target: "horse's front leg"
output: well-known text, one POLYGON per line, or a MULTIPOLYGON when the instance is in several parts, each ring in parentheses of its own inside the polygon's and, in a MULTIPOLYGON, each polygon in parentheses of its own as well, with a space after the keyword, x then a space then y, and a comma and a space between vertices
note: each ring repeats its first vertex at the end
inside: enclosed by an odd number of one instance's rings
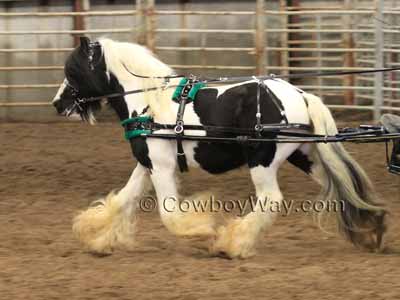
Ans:
POLYGON ((74 218, 73 229, 74 233, 85 247, 88 251, 101 254, 108 254, 117 248, 125 248, 129 249, 133 248, 135 223, 134 213, 137 206, 135 201, 143 192, 148 174, 148 170, 138 163, 126 185, 118 193, 112 192, 105 198, 93 202, 87 210, 83 211, 74 218))
POLYGON ((150 154, 152 165, 151 179, 155 189, 157 197, 160 216, 163 223, 171 233, 181 236, 214 236, 215 232, 214 227, 214 220, 210 214, 204 211, 189 209, 189 210, 179 205, 181 198, 178 193, 177 182, 175 175, 176 164, 176 154, 171 146, 172 143, 165 141, 149 141, 150 154))

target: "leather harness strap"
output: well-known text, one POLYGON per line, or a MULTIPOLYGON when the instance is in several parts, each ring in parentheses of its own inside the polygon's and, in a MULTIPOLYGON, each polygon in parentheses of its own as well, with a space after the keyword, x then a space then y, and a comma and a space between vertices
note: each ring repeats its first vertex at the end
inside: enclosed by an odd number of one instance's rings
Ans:
MULTIPOLYGON (((180 93, 177 97, 173 97, 173 100, 179 104, 175 126, 174 131, 176 135, 177 151, 177 161, 179 168, 181 172, 188 172, 188 167, 186 157, 184 151, 182 142, 182 138, 184 134, 184 122, 183 120, 185 109, 186 104, 191 102, 194 100, 189 98, 189 94, 193 87, 196 82, 195 77, 191 77, 187 79, 182 88, 180 93)), ((180 82, 183 83, 183 81, 180 82)))
POLYGON ((283 121, 284 121, 286 125, 289 124, 284 108, 280 101, 273 91, 267 86, 263 80, 258 80, 257 95, 256 99, 257 103, 257 107, 256 120, 257 122, 256 127, 256 131, 260 131, 261 129, 261 104, 260 100, 261 92, 261 88, 263 88, 264 89, 275 106, 279 111, 283 121))
MULTIPOLYGON (((186 104, 193 102, 197 92, 203 85, 197 81, 195 77, 191 77, 182 79, 172 98, 173 101, 179 104, 175 125, 173 125, 177 147, 177 161, 180 172, 188 172, 188 166, 186 157, 183 146, 183 141, 186 137, 184 133, 185 129, 192 128, 196 130, 200 127, 204 130, 217 130, 232 132, 239 132, 241 128, 235 128, 212 126, 208 126, 184 125, 184 116, 186 104)), ((122 124, 125 128, 125 138, 130 139, 144 135, 151 135, 153 130, 159 127, 171 128, 169 125, 155 124, 151 117, 143 116, 147 108, 140 115, 123 121, 122 124)), ((261 123, 262 119, 261 108, 261 89, 264 89, 275 106, 279 111, 285 126, 289 125, 284 109, 276 95, 268 88, 264 81, 256 79, 257 83, 257 89, 256 100, 257 104, 256 123, 253 133, 255 133, 257 138, 262 138, 262 132, 268 129, 266 125, 261 123)), ((244 135, 240 135, 243 139, 239 139, 241 143, 247 143, 248 139, 244 135)), ((249 129, 241 129, 248 134, 249 129)))

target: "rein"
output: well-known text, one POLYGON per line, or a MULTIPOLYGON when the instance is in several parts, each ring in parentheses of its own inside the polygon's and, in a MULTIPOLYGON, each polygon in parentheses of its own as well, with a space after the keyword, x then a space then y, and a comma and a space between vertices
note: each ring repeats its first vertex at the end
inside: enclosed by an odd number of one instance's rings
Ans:
MULTIPOLYGON (((280 79, 306 78, 311 77, 326 77, 330 76, 363 74, 385 72, 396 71, 400 70, 400 67, 395 67, 391 68, 374 69, 361 71, 348 71, 326 72, 312 72, 296 74, 282 75, 277 75, 273 74, 262 76, 227 77, 211 78, 205 78, 197 81, 205 84, 209 83, 213 84, 242 81, 255 80, 280 79)), ((78 97, 74 99, 69 99, 74 101, 73 105, 68 110, 71 114, 76 109, 81 109, 81 105, 87 103, 98 101, 104 98, 108 98, 110 99, 123 96, 157 90, 158 89, 164 89, 167 87, 183 87, 179 85, 168 86, 169 79, 176 78, 181 78, 185 76, 181 75, 159 76, 145 76, 136 74, 130 71, 124 66, 128 73, 135 77, 147 79, 155 78, 156 79, 166 79, 166 85, 159 87, 153 87, 145 89, 138 89, 117 93, 113 93, 95 97, 78 97)), ((59 99, 53 100, 58 102, 59 99)), ((78 91, 74 88, 77 94, 78 91)))
POLYGON ((296 74, 281 75, 277 75, 273 74, 262 76, 257 76, 231 77, 207 78, 204 81, 208 83, 229 82, 241 81, 245 81, 253 79, 263 80, 272 79, 295 79, 313 77, 319 77, 340 76, 362 74, 374 73, 385 72, 396 71, 400 70, 400 67, 393 67, 391 68, 386 68, 366 70, 356 71, 338 71, 316 72, 308 72, 296 74))
POLYGON ((126 71, 135 77, 149 79, 153 78, 166 80, 163 86, 132 90, 118 93, 113 93, 95 97, 79 98, 77 89, 70 85, 74 96, 73 103, 67 110, 67 116, 75 111, 83 112, 82 104, 93 102, 106 98, 110 99, 123 96, 161 89, 176 87, 172 100, 179 104, 177 119, 175 124, 156 124, 151 116, 145 116, 144 112, 139 116, 123 120, 121 124, 125 129, 125 138, 129 140, 140 137, 158 138, 177 141, 177 160, 180 171, 184 172, 188 170, 186 159, 182 144, 184 140, 211 142, 238 143, 240 144, 272 142, 279 143, 322 143, 353 142, 357 143, 370 142, 385 142, 389 171, 399 174, 400 170, 394 159, 395 147, 393 147, 391 159, 389 161, 388 142, 400 139, 400 133, 389 133, 384 126, 369 126, 362 125, 357 129, 352 128, 343 130, 332 136, 326 136, 304 132, 312 129, 311 125, 305 124, 289 123, 286 117, 284 109, 279 104, 274 94, 262 80, 284 78, 301 78, 374 73, 400 70, 400 67, 387 68, 356 71, 319 72, 283 75, 276 75, 272 74, 264 76, 207 78, 198 80, 193 76, 186 78, 181 75, 159 76, 154 77, 135 74, 127 69, 124 64, 126 71), (184 125, 183 117, 186 104, 194 101, 197 92, 208 83, 213 84, 253 80, 257 83, 257 103, 256 124, 255 128, 240 128, 219 126, 197 125, 184 125), (280 112, 282 119, 286 124, 261 124, 260 97, 260 90, 264 88, 272 101, 280 112), (207 135, 184 135, 185 130, 201 131, 207 135), (173 78, 183 78, 177 85, 169 86, 169 80, 173 78), (162 129, 171 129, 174 133, 153 133, 162 129), (218 136, 225 133, 231 136, 218 136), (302 132, 292 130, 301 130, 302 132))
MULTIPOLYGON (((94 102, 101 100, 105 98, 110 99, 128 95, 142 93, 150 91, 158 90, 161 87, 151 87, 151 88, 132 90, 124 92, 114 93, 104 95, 100 96, 92 97, 84 98, 86 97, 77 97, 73 99, 63 99, 66 100, 73 100, 73 104, 67 109, 67 116, 71 115, 75 110, 81 111, 84 109, 80 106, 83 104, 94 102)), ((162 87, 161 88, 164 89, 167 87, 178 87, 178 85, 168 86, 167 85, 162 87)), ((72 91, 73 90, 75 94, 77 94, 77 90, 76 89, 72 87, 72 91)), ((62 99, 55 99, 54 102, 61 100, 62 99)))
MULTIPOLYGON (((361 71, 321 72, 277 76, 273 75, 256 77, 228 77, 216 79, 208 79, 198 80, 193 76, 181 79, 172 97, 173 101, 179 104, 177 116, 175 124, 163 124, 155 123, 152 117, 142 115, 124 120, 120 123, 125 129, 125 138, 129 140, 140 137, 158 138, 177 141, 177 163, 181 172, 189 171, 182 143, 185 140, 212 142, 237 143, 242 144, 266 142, 287 143, 315 143, 320 142, 324 143, 339 142, 372 142, 382 141, 387 142, 396 138, 400 138, 400 134, 394 135, 387 134, 384 127, 368 127, 361 128, 357 131, 343 132, 333 136, 325 136, 301 132, 286 131, 290 129, 311 130, 311 126, 307 124, 290 124, 286 116, 284 108, 280 105, 278 99, 262 79, 295 78, 357 74, 373 73, 400 70, 400 67, 377 69, 361 71), (207 83, 215 83, 233 81, 245 81, 251 79, 257 82, 257 92, 256 99, 257 103, 256 124, 254 128, 239 128, 215 126, 193 125, 185 125, 183 119, 186 104, 195 100, 196 93, 207 83), (285 124, 261 124, 260 95, 261 89, 265 90, 280 113, 285 124), (207 136, 199 135, 185 135, 184 130, 191 130, 205 132, 207 136), (172 134, 159 134, 154 132, 161 129, 174 129, 172 134), (225 136, 218 136, 218 134, 225 134, 225 136), (234 136, 226 136, 227 133, 234 136)), ((137 75, 126 70, 133 76, 137 75)))
POLYGON ((122 63, 122 64, 127 72, 131 74, 132 76, 145 79, 162 79, 167 80, 177 78, 182 78, 186 76, 184 75, 177 75, 159 76, 148 76, 136 74, 131 71, 122 63))

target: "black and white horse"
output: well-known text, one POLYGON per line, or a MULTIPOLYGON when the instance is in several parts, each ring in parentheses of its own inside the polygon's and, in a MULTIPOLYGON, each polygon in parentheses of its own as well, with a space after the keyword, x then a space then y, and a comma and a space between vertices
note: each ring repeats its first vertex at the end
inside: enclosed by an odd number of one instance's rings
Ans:
MULTIPOLYGON (((73 231, 90 252, 109 253, 114 249, 133 246, 136 202, 143 193, 146 179, 150 178, 156 192, 161 220, 171 233, 182 236, 202 235, 210 237, 213 244, 210 248, 214 253, 244 258, 254 253, 255 243, 261 232, 273 224, 277 213, 262 208, 258 201, 252 211, 243 217, 236 218, 217 228, 213 218, 208 214, 191 213, 167 209, 174 206, 172 197, 179 198, 175 173, 177 168, 176 141, 141 137, 130 139, 132 151, 138 163, 126 185, 117 193, 100 200, 78 215, 74 220, 73 231)), ((190 141, 184 141, 183 145, 189 167, 201 168, 213 174, 218 174, 247 165, 256 191, 257 198, 280 203, 284 200, 277 179, 277 173, 283 162, 288 161, 308 174, 322 186, 322 195, 325 201, 344 201, 344 210, 338 210, 337 214, 339 230, 356 245, 372 249, 379 248, 384 229, 383 223, 384 209, 375 199, 371 183, 365 173, 340 144, 261 143, 248 145, 190 141)), ((118 42, 108 39, 100 39, 96 44, 83 37, 81 43, 71 54, 65 64, 65 79, 53 101, 58 112, 65 115, 76 97, 94 97, 137 89, 151 89, 145 92, 114 98, 108 102, 121 120, 141 115, 152 116, 157 123, 175 124, 178 105, 171 100, 174 88, 165 88, 165 81, 154 77, 173 75, 173 70, 159 60, 145 48, 137 44, 118 42), (142 78, 131 74, 145 75, 153 78, 142 78)), ((202 88, 198 93, 194 102, 187 105, 184 117, 185 124, 227 126, 241 128, 254 128, 256 120, 257 81, 252 80, 237 84, 202 88)), ((318 97, 302 91, 282 80, 270 79, 264 82, 280 101, 289 123, 300 123, 312 125, 316 134, 333 135, 337 133, 337 128, 330 112, 318 97)), ((283 117, 268 93, 261 89, 261 102, 262 124, 283 123, 283 117)), ((82 104, 80 115, 85 120, 94 121, 93 110, 100 107, 99 101, 82 104)), ((187 130, 187 134, 208 135, 207 131, 191 132, 187 130)), ((171 79, 170 86, 176 85, 180 79, 171 79)), ((174 133, 165 128, 161 133, 174 133)))

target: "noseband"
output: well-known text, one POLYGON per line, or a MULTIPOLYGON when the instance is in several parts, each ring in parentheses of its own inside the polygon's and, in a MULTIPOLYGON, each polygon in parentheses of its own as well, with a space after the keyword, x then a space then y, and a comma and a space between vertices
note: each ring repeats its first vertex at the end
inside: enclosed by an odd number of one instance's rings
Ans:
POLYGON ((75 112, 79 113, 80 114, 84 111, 82 106, 81 105, 85 103, 85 98, 80 98, 78 89, 77 89, 66 80, 66 85, 71 91, 71 93, 73 97, 73 103, 65 109, 65 115, 68 117, 74 113, 75 112))

